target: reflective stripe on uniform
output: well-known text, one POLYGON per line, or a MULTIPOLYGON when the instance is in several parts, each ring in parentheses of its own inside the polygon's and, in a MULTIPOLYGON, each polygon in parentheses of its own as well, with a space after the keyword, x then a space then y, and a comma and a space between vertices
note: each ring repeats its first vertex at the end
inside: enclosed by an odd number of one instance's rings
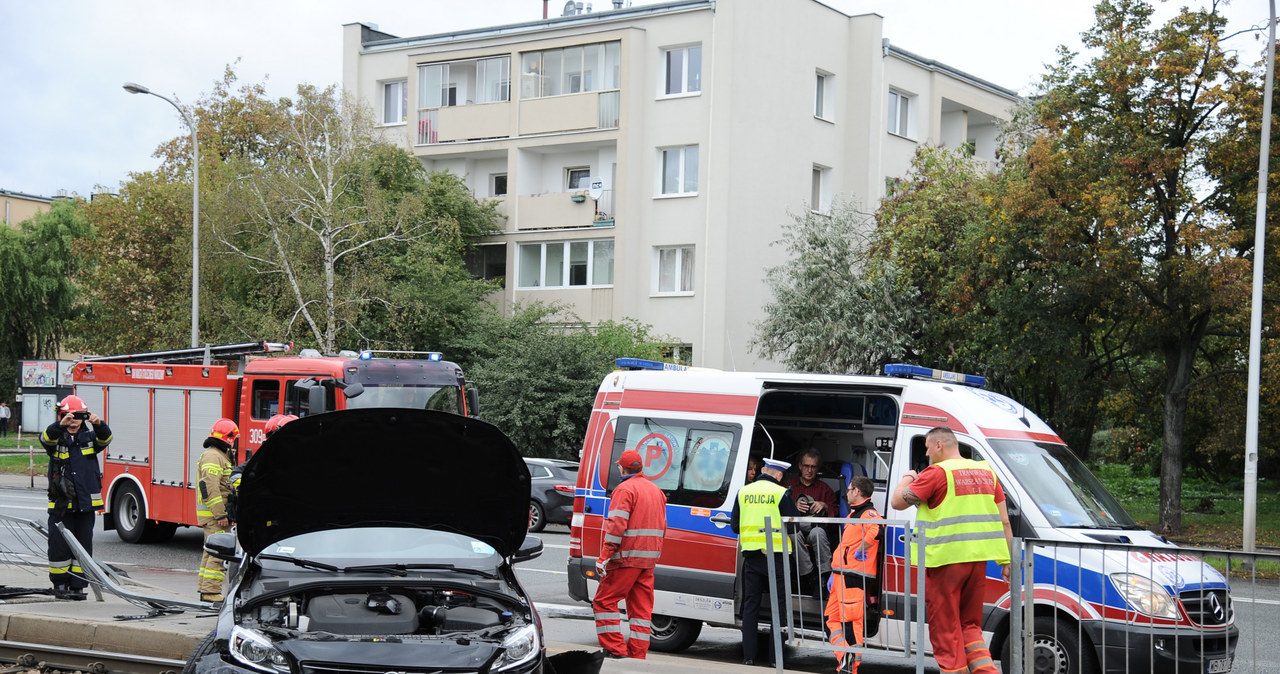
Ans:
POLYGON ((608 518, 616 517, 620 517, 624 519, 629 519, 630 515, 630 511, 622 510, 610 510, 608 514, 608 518))
POLYGON ((654 529, 628 529, 623 535, 628 537, 637 536, 648 536, 663 537, 666 531, 654 529))
POLYGON ((657 558, 661 556, 661 551, 643 550, 622 550, 616 556, 620 558, 657 558))

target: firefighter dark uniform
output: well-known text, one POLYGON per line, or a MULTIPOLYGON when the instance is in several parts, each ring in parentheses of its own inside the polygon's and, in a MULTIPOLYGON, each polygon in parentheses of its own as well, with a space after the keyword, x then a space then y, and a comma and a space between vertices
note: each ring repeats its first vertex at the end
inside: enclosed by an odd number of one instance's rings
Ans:
MULTIPOLYGON (((232 488, 231 484, 233 464, 230 455, 239 432, 234 422, 228 419, 221 419, 214 424, 209 437, 203 442, 206 449, 199 459, 198 468, 197 518, 203 529, 205 541, 211 534, 229 531, 230 521, 227 510, 227 500, 232 488)), ((198 591, 202 600, 214 602, 222 601, 222 589, 225 578, 225 562, 205 551, 203 555, 198 573, 198 591)))
MULTIPOLYGON (((784 582, 785 564, 782 554, 785 545, 788 555, 792 549, 791 538, 783 533, 782 516, 797 517, 799 513, 786 487, 780 485, 779 478, 790 464, 772 459, 764 459, 765 465, 759 478, 739 489, 731 517, 731 527, 739 536, 739 546, 742 553, 742 604, 741 627, 744 664, 755 664, 757 653, 758 627, 761 596, 768 594, 768 565, 766 541, 771 537, 774 554, 774 573, 778 590, 776 610, 781 626, 786 620, 784 582), (766 518, 770 518, 774 531, 767 538, 764 528, 766 518)), ((769 645, 771 656, 773 645, 770 639, 769 645)))
MULTIPOLYGON (((84 599, 88 583, 68 544, 56 525, 60 522, 91 556, 93 548, 92 539, 96 513, 104 507, 101 485, 102 479, 97 457, 112 441, 112 433, 105 421, 100 419, 94 424, 85 419, 77 419, 65 427, 61 419, 46 427, 39 439, 49 457, 48 486, 48 574, 57 598, 84 599)), ((88 414, 87 408, 79 397, 69 396, 57 406, 63 417, 75 413, 88 414)))
MULTIPOLYGON (((862 522, 883 520, 868 499, 850 509, 849 522, 845 524, 840 542, 832 557, 832 585, 824 613, 831 644, 835 646, 849 646, 850 636, 858 646, 864 644, 864 624, 867 590, 874 590, 882 525, 862 522)), ((861 660, 861 653, 835 652, 838 672, 856 674, 861 660)))
POLYGON ((618 462, 624 469, 637 471, 623 476, 611 497, 597 569, 605 569, 592 603, 598 640, 601 647, 614 657, 646 658, 651 636, 651 621, 654 599, 654 568, 661 554, 666 528, 666 498, 661 489, 642 474, 642 462, 638 451, 626 450, 618 462), (629 635, 624 639, 618 603, 625 598, 629 635))

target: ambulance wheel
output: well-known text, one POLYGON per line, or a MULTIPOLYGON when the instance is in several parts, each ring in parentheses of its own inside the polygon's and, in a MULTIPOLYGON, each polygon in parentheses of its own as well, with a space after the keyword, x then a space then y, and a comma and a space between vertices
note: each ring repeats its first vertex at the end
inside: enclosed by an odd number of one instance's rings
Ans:
MULTIPOLYGON (((1078 637, 1077 627, 1074 623, 1049 616, 1038 616, 1035 620, 1035 633, 1033 639, 1032 673, 1037 674, 1097 674, 1098 670, 1091 652, 1093 647, 1086 642, 1082 643, 1078 637), (1088 646, 1090 652, 1081 651, 1082 646, 1088 646)), ((1011 667, 1011 640, 1006 638, 1001 657, 1004 672, 1014 671, 1011 667)))
POLYGON ((540 532, 544 529, 546 522, 545 512, 542 507, 537 501, 531 500, 530 505, 529 522, 528 531, 532 533, 540 532))
POLYGON ((217 634, 215 629, 207 635, 197 645, 189 657, 186 664, 182 670, 183 674, 194 674, 198 660, 207 655, 213 654, 217 652, 217 647, 216 638, 217 634))
POLYGON ((680 652, 686 649, 695 642, 700 633, 703 623, 699 621, 654 614, 651 618, 651 632, 650 649, 659 652, 680 652))

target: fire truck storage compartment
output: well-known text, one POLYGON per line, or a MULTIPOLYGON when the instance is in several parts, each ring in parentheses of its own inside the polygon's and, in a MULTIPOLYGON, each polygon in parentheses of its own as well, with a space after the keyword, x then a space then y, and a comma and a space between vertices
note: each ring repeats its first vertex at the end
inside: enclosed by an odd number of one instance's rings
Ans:
MULTIPOLYGON (((223 417, 222 389, 210 389, 208 390, 190 390, 190 409, 188 417, 187 435, 190 439, 190 454, 187 460, 187 486, 194 489, 199 477, 198 461, 204 450, 202 444, 207 437, 214 422, 223 417)), ((241 445, 245 441, 242 436, 241 445)))

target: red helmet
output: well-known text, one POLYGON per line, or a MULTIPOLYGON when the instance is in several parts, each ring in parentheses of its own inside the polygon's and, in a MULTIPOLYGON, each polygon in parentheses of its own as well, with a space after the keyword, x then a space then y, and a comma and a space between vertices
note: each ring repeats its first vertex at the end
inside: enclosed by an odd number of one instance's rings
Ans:
POLYGON ((228 445, 233 445, 237 439, 239 434, 239 430, 237 425, 233 420, 226 418, 222 418, 215 422, 212 427, 209 437, 223 441, 228 445))
POLYGON ((68 413, 80 412, 84 412, 88 410, 86 403, 79 397, 71 394, 58 403, 58 411, 60 415, 64 415, 68 413))
POLYGON ((277 431, 284 425, 299 418, 291 414, 276 414, 269 418, 265 425, 265 433, 268 438, 277 431))

